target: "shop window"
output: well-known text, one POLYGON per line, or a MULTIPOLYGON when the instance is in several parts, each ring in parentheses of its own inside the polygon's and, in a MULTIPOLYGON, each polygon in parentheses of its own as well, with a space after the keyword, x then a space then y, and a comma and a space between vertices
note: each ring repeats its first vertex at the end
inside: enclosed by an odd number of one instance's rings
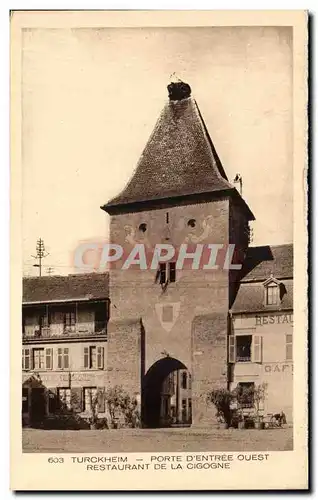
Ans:
POLYGON ((237 395, 238 402, 241 408, 252 408, 254 405, 254 389, 255 385, 254 382, 242 382, 238 384, 238 388, 237 395))
POLYGON ((60 370, 67 369, 65 370, 69 369, 70 366, 69 361, 69 348, 58 348, 58 369, 62 369, 60 370))
POLYGON ((27 388, 22 388, 22 413, 28 413, 29 409, 29 389, 27 388))
POLYGON ((240 335, 234 336, 234 335, 229 337, 229 363, 243 362, 247 362, 262 363, 262 337, 258 335, 240 335))
POLYGON ((71 389, 69 388, 58 388, 58 398, 62 407, 69 409, 71 408, 71 389))
POLYGON ((285 343, 286 349, 286 361, 292 361, 293 359, 293 339, 291 334, 286 334, 285 339, 286 345, 285 343))
POLYGON ((90 346, 88 347, 84 347, 84 368, 89 369, 103 369, 104 367, 104 347, 90 346))

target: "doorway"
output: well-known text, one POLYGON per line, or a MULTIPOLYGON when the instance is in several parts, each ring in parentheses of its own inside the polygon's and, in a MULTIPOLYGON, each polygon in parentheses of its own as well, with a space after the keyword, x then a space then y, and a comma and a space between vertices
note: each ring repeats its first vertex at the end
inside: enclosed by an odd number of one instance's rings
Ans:
POLYGON ((46 414, 46 405, 45 392, 45 388, 32 388, 31 393, 31 419, 32 425, 36 426, 43 421, 46 414))
POLYGON ((152 428, 169 427, 183 427, 190 426, 192 421, 191 375, 186 366, 177 359, 166 357, 153 365, 146 374, 143 381, 142 408, 142 422, 144 427, 152 428))

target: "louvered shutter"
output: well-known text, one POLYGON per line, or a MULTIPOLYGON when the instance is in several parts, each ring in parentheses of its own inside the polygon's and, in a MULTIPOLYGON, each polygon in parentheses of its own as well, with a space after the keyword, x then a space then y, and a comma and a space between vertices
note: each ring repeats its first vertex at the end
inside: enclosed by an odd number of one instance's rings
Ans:
POLYGON ((58 348, 58 368, 61 369, 63 368, 62 351, 62 348, 58 348))
POLYGON ((104 348, 102 347, 98 347, 97 350, 97 368, 99 369, 103 369, 104 367, 104 348))
POLYGON ((253 338, 253 357, 252 361, 255 363, 261 363, 262 361, 262 336, 256 335, 254 335, 253 338))
POLYGON ((229 337, 229 363, 235 363, 236 359, 236 350, 235 341, 235 337, 236 336, 232 335, 230 336, 229 337))
POLYGON ((46 348, 45 351, 45 363, 46 369, 51 370, 52 370, 53 366, 53 349, 51 348, 46 348))
POLYGON ((89 349, 88 347, 84 347, 84 368, 88 369, 89 367, 89 349))

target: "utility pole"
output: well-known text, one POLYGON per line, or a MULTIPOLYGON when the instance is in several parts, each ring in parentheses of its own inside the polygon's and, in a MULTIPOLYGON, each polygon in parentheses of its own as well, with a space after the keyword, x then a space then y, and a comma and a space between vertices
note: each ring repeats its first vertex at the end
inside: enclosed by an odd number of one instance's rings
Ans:
POLYGON ((39 276, 42 276, 42 259, 48 256, 49 254, 45 249, 44 242, 42 238, 40 238, 37 240, 36 249, 36 256, 32 255, 32 257, 38 260, 38 264, 35 264, 32 266, 40 268, 39 269, 39 276))
POLYGON ((47 274, 49 275, 53 274, 54 270, 54 268, 52 267, 48 267, 47 270, 47 274))

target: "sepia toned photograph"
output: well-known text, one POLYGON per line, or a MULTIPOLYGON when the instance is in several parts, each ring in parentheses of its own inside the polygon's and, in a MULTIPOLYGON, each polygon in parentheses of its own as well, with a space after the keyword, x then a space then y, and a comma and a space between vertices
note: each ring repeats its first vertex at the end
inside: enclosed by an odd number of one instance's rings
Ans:
MULTIPOLYGON (((116 470, 148 470, 142 454, 151 453, 153 463, 171 462, 170 454, 186 453, 187 469, 227 468, 219 457, 226 452, 240 452, 244 460, 269 461, 269 453, 295 451, 295 350, 294 319, 295 295, 294 276, 295 216, 295 169, 305 167, 294 163, 294 70, 295 30, 286 24, 191 26, 106 26, 100 26, 23 26, 20 39, 21 181, 21 261, 20 340, 22 371, 15 372, 16 392, 20 394, 21 451, 25 456, 47 454, 58 464, 69 454, 76 456, 76 462, 90 464, 81 454, 141 454, 135 466, 114 464, 116 470)), ((306 324, 299 331, 305 351, 306 324)), ((300 405, 306 412, 305 396, 300 405)))

